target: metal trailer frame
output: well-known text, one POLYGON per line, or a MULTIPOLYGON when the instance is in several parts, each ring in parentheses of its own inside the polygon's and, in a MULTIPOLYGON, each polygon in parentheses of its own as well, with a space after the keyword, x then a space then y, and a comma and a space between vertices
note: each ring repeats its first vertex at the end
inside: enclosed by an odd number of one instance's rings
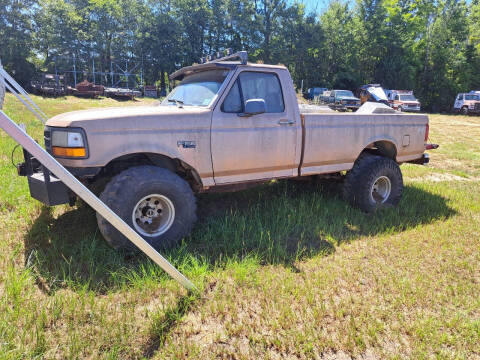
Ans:
MULTIPOLYGON (((38 144, 19 126, 12 120, 0 109, 0 126, 3 130, 41 163, 47 169, 109 222, 173 278, 187 289, 193 291, 197 290, 193 283, 188 279, 171 264, 146 241, 76 178, 52 156, 38 144)), ((38 118, 45 124, 47 117, 38 106, 33 102, 24 89, 20 87, 10 75, 0 66, 0 85, 4 85, 38 118)))
MULTIPOLYGON (((77 74, 84 74, 91 75, 92 77, 93 84, 96 85, 96 76, 99 76, 100 79, 104 78, 104 85, 101 80, 99 85, 115 87, 124 80, 126 81, 127 87, 129 89, 130 81, 132 81, 132 89, 139 85, 144 87, 143 68, 143 55, 140 61, 138 59, 134 61, 126 59, 125 62, 125 68, 123 68, 116 61, 110 60, 110 71, 95 71, 95 57, 92 55, 92 72, 80 70, 77 69, 77 59, 74 53, 73 55, 72 66, 72 70, 66 70, 61 73, 69 73, 73 74, 74 86, 75 88, 77 84, 77 74), (140 76, 140 85, 135 79, 140 76), (133 67, 129 68, 129 62, 132 62, 133 67), (118 77, 118 81, 115 81, 115 77, 118 77), (109 86, 108 83, 112 83, 109 86)), ((55 72, 57 75, 57 67, 56 63, 57 57, 54 58, 55 72)))

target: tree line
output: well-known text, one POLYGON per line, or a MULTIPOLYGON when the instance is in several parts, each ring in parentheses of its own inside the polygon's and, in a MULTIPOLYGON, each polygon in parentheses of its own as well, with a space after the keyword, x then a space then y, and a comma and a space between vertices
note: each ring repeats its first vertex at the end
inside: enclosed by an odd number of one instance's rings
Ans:
POLYGON ((142 61, 146 83, 158 81, 164 86, 168 79, 165 75, 183 66, 197 62, 202 56, 229 48, 248 51, 250 61, 284 64, 288 67, 298 90, 303 79, 304 88, 314 86, 352 90, 366 83, 381 83, 385 88, 400 89, 413 89, 425 109, 436 111, 448 110, 452 104, 456 93, 480 88, 480 0, 396 0, 358 0, 354 3, 334 0, 320 13, 308 13, 303 3, 281 0, 0 0, 0 58, 6 70, 12 72, 21 83, 27 84, 36 73, 54 71, 55 66, 59 69, 71 69, 74 56, 80 69, 91 69, 93 57, 98 71, 110 71, 110 61, 142 61))

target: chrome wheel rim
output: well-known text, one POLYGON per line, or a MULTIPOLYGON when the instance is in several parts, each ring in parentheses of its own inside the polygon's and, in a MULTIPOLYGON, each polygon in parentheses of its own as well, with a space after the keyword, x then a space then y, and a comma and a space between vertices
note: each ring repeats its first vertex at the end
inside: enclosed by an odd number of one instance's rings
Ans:
POLYGON ((371 199, 374 203, 381 204, 385 202, 389 198, 391 191, 391 183, 390 179, 386 176, 381 176, 376 179, 372 185, 370 195, 371 199))
POLYGON ((144 197, 139 201, 138 201, 133 210, 132 215, 132 222, 136 231, 142 235, 152 237, 158 236, 164 234, 172 225, 175 218, 175 209, 171 200, 164 195, 156 194, 152 194, 144 197))

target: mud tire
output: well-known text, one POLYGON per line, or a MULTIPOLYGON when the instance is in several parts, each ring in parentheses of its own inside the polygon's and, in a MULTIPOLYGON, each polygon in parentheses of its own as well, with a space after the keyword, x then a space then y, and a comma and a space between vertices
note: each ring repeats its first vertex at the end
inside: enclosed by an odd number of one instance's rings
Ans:
POLYGON ((346 175, 343 187, 343 198, 353 206, 359 208, 365 212, 370 213, 382 208, 396 206, 399 202, 402 196, 403 190, 403 178, 399 165, 393 160, 388 158, 367 153, 363 153, 356 161, 352 169, 346 175), (376 202, 372 197, 372 188, 377 180, 382 177, 387 178, 390 182, 390 189, 388 197, 382 203, 376 202))
MULTIPOLYGON (((151 194, 160 194, 168 198, 174 204, 174 221, 166 231, 158 236, 147 236, 140 234, 151 246, 158 250, 163 250, 174 246, 184 237, 189 234, 196 220, 196 199, 188 183, 183 179, 169 170, 154 166, 140 166, 127 169, 111 179, 101 194, 99 198, 130 226, 135 229, 132 219, 132 213, 139 200, 151 194)), ((106 241, 115 249, 123 249, 129 251, 136 251, 137 247, 99 214, 97 212, 97 221, 99 229, 106 241)))

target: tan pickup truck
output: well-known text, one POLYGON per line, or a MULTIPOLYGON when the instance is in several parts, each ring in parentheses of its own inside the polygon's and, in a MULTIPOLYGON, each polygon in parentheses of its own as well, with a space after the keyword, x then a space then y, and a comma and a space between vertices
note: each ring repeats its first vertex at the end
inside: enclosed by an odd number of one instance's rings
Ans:
MULTIPOLYGON (((101 199, 156 248, 165 248, 174 244, 190 232, 196 219, 196 205, 194 193, 216 190, 228 190, 273 179, 336 174, 344 180, 344 197, 353 205, 367 212, 386 206, 396 205, 402 196, 403 182, 399 164, 406 162, 421 164, 427 163, 428 116, 399 113, 383 114, 301 113, 290 74, 284 66, 278 66, 247 63, 244 52, 229 57, 180 69, 171 75, 171 80, 179 83, 159 106, 111 108, 71 112, 50 118, 45 129, 45 148, 76 176, 93 188, 102 183, 101 199)), ((75 197, 58 184, 52 174, 40 175, 35 165, 27 164, 27 172, 32 196, 50 205, 72 201, 75 197)), ((129 248, 134 246, 101 216, 97 216, 100 230, 107 241, 116 248, 129 248)))

